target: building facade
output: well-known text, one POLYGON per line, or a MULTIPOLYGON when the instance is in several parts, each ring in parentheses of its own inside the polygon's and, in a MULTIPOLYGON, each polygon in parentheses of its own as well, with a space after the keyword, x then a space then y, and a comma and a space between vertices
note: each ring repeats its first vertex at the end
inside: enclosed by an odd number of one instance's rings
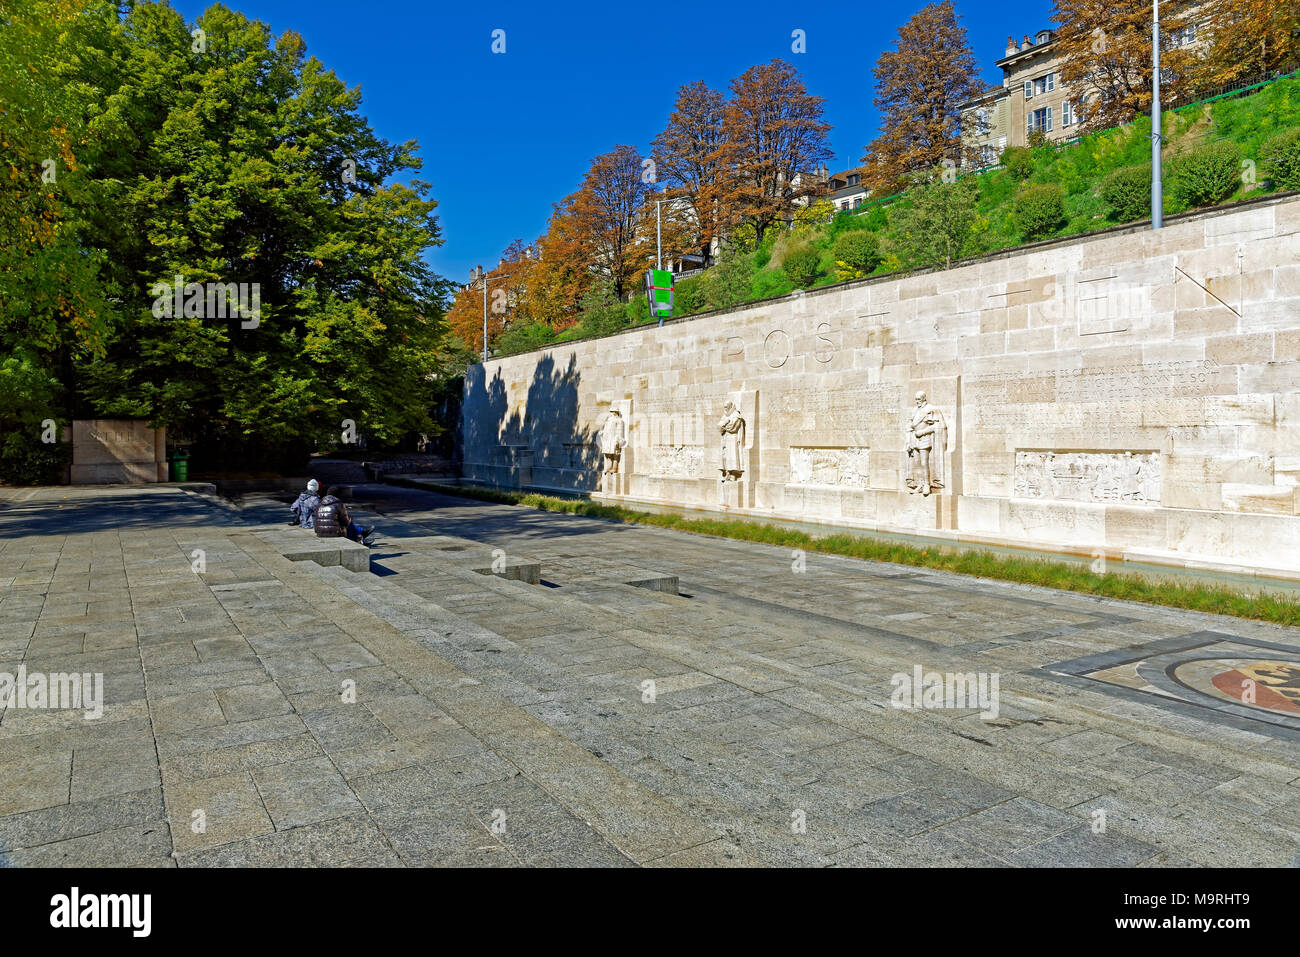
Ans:
MULTIPOLYGON (((1045 28, 1018 43, 1009 36, 1003 55, 995 64, 1003 71, 1003 82, 961 105, 963 146, 967 147, 963 165, 977 167, 992 165, 1007 147, 1026 146, 1037 132, 1049 143, 1072 139, 1081 133, 1081 106, 1095 91, 1062 82, 1063 57, 1060 51, 1056 32, 1045 28)), ((1193 46, 1200 42, 1195 21, 1186 25, 1163 35, 1162 50, 1193 46)))

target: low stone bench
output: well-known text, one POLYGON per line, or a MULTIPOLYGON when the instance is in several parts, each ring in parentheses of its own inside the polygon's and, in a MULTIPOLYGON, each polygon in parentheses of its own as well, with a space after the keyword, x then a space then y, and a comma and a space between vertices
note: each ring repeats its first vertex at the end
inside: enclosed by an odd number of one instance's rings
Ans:
POLYGON ((283 532, 279 531, 260 532, 259 537, 275 547, 282 556, 292 561, 312 561, 321 566, 341 566, 352 572, 369 572, 371 548, 343 537, 325 538, 316 536, 313 531, 304 529, 289 529, 283 532))
POLYGON ((617 583, 675 595, 679 594, 679 580, 678 576, 658 572, 634 565, 618 563, 603 563, 600 568, 592 570, 575 579, 572 583, 585 585, 590 584, 617 583))
POLYGON ((505 552, 476 541, 450 536, 419 536, 415 537, 394 537, 385 540, 384 547, 416 552, 435 561, 478 573, 536 585, 541 583, 541 562, 527 556, 505 552))
POLYGON ((553 570, 553 576, 561 586, 583 587, 621 584, 675 595, 679 594, 679 579, 677 575, 663 573, 645 567, 623 562, 592 558, 559 560, 553 570))

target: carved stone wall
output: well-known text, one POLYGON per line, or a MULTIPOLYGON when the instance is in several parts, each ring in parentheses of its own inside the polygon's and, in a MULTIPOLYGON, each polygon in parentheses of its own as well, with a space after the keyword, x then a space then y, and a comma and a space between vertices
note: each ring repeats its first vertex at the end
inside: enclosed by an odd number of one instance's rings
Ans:
POLYGON ((702 477, 704 473, 704 448, 700 446, 669 446, 657 445, 650 447, 650 463, 649 474, 656 476, 666 476, 688 478, 702 477))
POLYGON ((1160 504, 1160 454, 1156 452, 1069 452, 1024 450, 1016 452, 1014 479, 1014 496, 1022 498, 1119 504, 1152 505, 1160 504))
MULTIPOLYGON (((492 470, 493 449, 523 437, 536 444, 587 441, 611 402, 629 402, 627 470, 611 500, 738 510, 753 515, 1076 551, 1081 548, 1164 561, 1300 572, 1300 198, 1168 220, 1166 226, 1063 241, 935 272, 841 284, 729 311, 637 328, 604 339, 569 343, 472 367, 467 374, 463 424, 465 477, 491 482, 521 481, 519 471, 492 470), (918 390, 943 414, 947 429, 943 488, 927 498, 906 491, 907 430, 918 390), (746 425, 744 485, 720 500, 718 422, 725 401, 738 396, 746 425)), ((539 458, 530 477, 536 487, 594 488, 581 468, 551 469, 539 458)))
POLYGON ((797 447, 790 449, 790 484, 809 486, 822 486, 864 489, 868 486, 869 465, 869 449, 861 447, 797 447))

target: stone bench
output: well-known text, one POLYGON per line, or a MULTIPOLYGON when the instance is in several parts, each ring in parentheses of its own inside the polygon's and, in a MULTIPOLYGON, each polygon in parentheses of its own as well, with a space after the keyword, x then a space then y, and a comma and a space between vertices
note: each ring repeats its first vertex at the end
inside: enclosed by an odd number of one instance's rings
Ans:
POLYGON ((541 562, 533 558, 496 549, 482 543, 452 536, 418 536, 414 537, 392 537, 384 540, 384 547, 416 552, 432 560, 485 575, 537 585, 541 583, 541 562))
POLYGON ((333 538, 317 537, 313 531, 304 529, 287 529, 283 530, 258 532, 258 537, 274 546, 282 556, 291 561, 312 561, 321 566, 341 566, 352 572, 369 572, 371 548, 343 537, 333 538))
POLYGON ((566 578, 565 584, 585 585, 615 583, 677 595, 679 587, 679 579, 677 575, 670 575, 630 564, 603 562, 600 566, 572 578, 566 578))

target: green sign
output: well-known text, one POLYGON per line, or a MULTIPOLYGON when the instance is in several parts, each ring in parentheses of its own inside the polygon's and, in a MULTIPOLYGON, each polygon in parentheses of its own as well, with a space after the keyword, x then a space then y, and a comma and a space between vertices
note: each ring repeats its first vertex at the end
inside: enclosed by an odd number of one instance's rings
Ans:
POLYGON ((651 317, 668 318, 672 317, 673 301, 673 276, 670 270, 651 269, 646 272, 645 277, 646 289, 651 317))

